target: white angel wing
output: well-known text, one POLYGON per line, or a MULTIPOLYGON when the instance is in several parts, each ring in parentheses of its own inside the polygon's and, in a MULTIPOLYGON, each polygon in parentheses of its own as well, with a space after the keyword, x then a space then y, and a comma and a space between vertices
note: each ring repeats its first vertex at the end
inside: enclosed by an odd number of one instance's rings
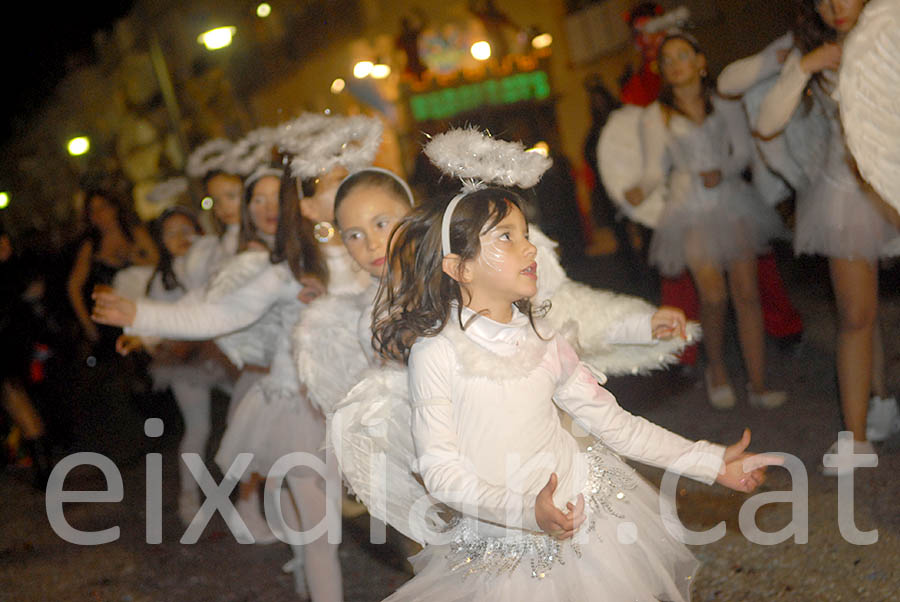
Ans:
POLYGON ((635 207, 626 201, 624 192, 641 183, 644 160, 641 144, 640 123, 644 109, 638 106, 628 105, 612 112, 602 131, 598 144, 598 167, 605 189, 618 208, 630 219, 650 228, 656 228, 665 205, 663 185, 648 193, 644 201, 635 207))
POLYGON ((688 344, 699 339, 700 333, 699 324, 692 322, 688 324, 688 341, 677 339, 659 341, 653 345, 611 345, 606 342, 610 326, 628 315, 636 313, 652 313, 656 310, 652 305, 640 298, 596 289, 573 281, 568 281, 560 287, 551 299, 551 308, 546 317, 553 328, 565 336, 578 351, 581 359, 595 369, 607 375, 644 374, 677 362, 677 354, 688 344))
POLYGON ((310 304, 303 312, 294 332, 294 359, 297 366, 300 382, 306 386, 309 398, 326 416, 330 415, 337 404, 361 378, 368 365, 366 357, 360 345, 356 327, 365 303, 363 295, 328 295, 310 304))
POLYGON ((841 116, 845 131, 847 143, 856 161, 861 174, 889 204, 900 212, 900 142, 900 68, 897 61, 900 56, 900 3, 895 0, 871 0, 844 44, 838 88, 840 99, 841 116))
POLYGON ((112 285, 116 292, 124 297, 132 300, 136 300, 147 296, 147 288, 155 270, 154 266, 131 266, 117 272, 114 278, 112 285))
POLYGON ((445 507, 431 497, 413 471, 416 463, 416 457, 410 425, 411 419, 406 369, 383 368, 368 371, 365 378, 354 387, 334 411, 329 420, 328 430, 331 443, 344 478, 354 493, 368 508, 370 515, 389 524, 408 537, 423 545, 435 535, 445 530, 447 523, 441 516, 445 507))

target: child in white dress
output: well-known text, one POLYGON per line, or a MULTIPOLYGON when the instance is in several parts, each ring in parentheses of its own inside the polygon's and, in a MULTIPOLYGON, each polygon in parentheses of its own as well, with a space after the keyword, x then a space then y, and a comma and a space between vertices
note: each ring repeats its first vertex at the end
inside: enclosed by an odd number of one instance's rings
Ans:
MULTIPOLYGON (((391 360, 408 361, 413 437, 417 454, 416 467, 430 495, 457 515, 446 532, 426 537, 430 544, 413 560, 416 576, 387 600, 481 601, 514 600, 686 600, 697 564, 690 552, 667 531, 658 516, 656 492, 619 459, 618 453, 658 466, 670 467, 707 483, 717 481, 736 490, 751 491, 764 479, 761 468, 746 472, 741 468, 750 434, 728 449, 706 442, 692 442, 623 411, 566 342, 535 317, 528 299, 537 293, 536 249, 528 240, 528 229, 516 194, 504 189, 489 188, 456 196, 449 204, 418 208, 397 227, 388 257, 386 281, 397 283, 380 291, 373 337, 382 355, 391 360), (575 439, 559 424, 558 406, 600 440, 581 455, 575 439)), ((672 316, 664 311, 633 323, 635 334, 674 335, 672 316)))

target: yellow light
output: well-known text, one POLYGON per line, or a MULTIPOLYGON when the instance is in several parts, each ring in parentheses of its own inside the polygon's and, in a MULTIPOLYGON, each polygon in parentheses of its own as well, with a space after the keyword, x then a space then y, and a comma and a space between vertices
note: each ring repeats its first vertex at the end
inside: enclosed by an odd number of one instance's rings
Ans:
POLYGON ((8 207, 10 203, 10 195, 6 192, 0 192, 0 210, 4 209, 8 207))
POLYGON ((391 73, 391 69, 388 65, 384 64, 375 64, 372 69, 371 76, 376 79, 384 79, 388 77, 391 73))
POLYGON ((236 27, 230 26, 225 27, 221 27, 210 30, 197 37, 198 43, 203 44, 209 50, 216 50, 229 46, 236 31, 236 27))
POLYGON ((90 141, 88 137, 84 136, 79 136, 70 140, 67 145, 67 149, 70 155, 75 156, 81 156, 88 152, 90 148, 90 141))
POLYGON ((373 69, 374 65, 371 61, 361 61, 356 63, 353 69, 353 75, 358 79, 362 79, 368 77, 371 73, 373 69))
POLYGON ((470 50, 471 54, 476 60, 483 61, 489 59, 491 55, 491 45, 486 41, 479 41, 472 44, 470 50))
POLYGON ((334 94, 339 94, 345 89, 346 83, 342 78, 337 78, 332 82, 330 90, 334 94))
POLYGON ((549 147, 547 143, 543 141, 539 141, 531 148, 525 152, 532 152, 540 154, 544 156, 549 156, 549 147))
POLYGON ((262 3, 257 6, 256 13, 258 17, 263 18, 268 17, 271 13, 271 6, 267 3, 262 3))
POLYGON ((534 37, 531 42, 533 48, 537 49, 541 49, 549 47, 552 43, 553 39, 550 33, 543 33, 534 37))
POLYGON ((208 211, 211 210, 214 204, 213 198, 208 196, 203 198, 201 202, 201 206, 204 211, 208 211))

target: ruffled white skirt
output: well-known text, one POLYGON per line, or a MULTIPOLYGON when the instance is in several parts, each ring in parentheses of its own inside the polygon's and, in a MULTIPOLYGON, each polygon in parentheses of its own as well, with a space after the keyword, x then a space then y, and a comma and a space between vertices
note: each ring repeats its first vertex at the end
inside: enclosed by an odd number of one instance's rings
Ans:
MULTIPOLYGON (((252 385, 235 410, 228 424, 214 460, 225 473, 240 453, 252 453, 253 458, 244 475, 254 472, 264 476, 278 477, 287 473, 286 469, 273 470, 273 466, 282 457, 295 452, 305 452, 324 460, 325 419, 320 413, 313 409, 306 397, 299 392, 274 386, 270 379, 264 378, 252 385)), ((309 470, 302 467, 290 471, 292 475, 309 470)))
POLYGON ((676 276, 692 266, 711 265, 724 270, 734 261, 752 258, 764 252, 772 239, 786 234, 778 214, 764 203, 752 187, 739 177, 726 178, 715 188, 704 188, 697 174, 675 173, 670 179, 669 199, 652 238, 649 253, 649 260, 664 276, 676 276))
POLYGON ((844 162, 831 161, 834 167, 822 171, 805 192, 797 198, 796 213, 796 231, 794 241, 795 253, 817 255, 835 258, 866 260, 874 263, 880 257, 890 254, 888 243, 899 236, 900 232, 887 220, 885 211, 891 210, 873 192, 862 187, 857 177, 844 162))
MULTIPOLYGON (((384 602, 519 602, 530 600, 545 602, 582 602, 587 600, 604 602, 645 601, 649 602, 690 600, 690 586, 700 564, 687 548, 668 532, 659 514, 659 492, 620 460, 608 452, 603 454, 603 461, 613 474, 629 474, 631 479, 612 478, 615 486, 600 492, 600 503, 587 503, 589 517, 576 535, 580 543, 557 542, 546 536, 519 531, 512 537, 486 537, 477 533, 485 531, 474 519, 462 518, 448 535, 451 541, 442 545, 430 545, 411 559, 416 575, 384 602)), ((585 491, 587 501, 593 486, 590 479, 585 491)))

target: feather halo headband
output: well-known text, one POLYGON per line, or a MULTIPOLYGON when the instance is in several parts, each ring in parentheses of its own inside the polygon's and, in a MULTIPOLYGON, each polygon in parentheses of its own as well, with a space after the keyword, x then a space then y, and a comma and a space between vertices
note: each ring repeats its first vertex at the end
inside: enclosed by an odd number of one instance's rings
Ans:
POLYGON ((281 143, 281 147, 295 155, 290 163, 291 173, 295 178, 306 179, 317 177, 339 166, 343 167, 352 172, 370 165, 374 159, 381 142, 383 127, 381 121, 376 118, 362 116, 342 117, 328 117, 317 115, 298 121, 292 122, 290 131, 285 127, 282 131, 284 135, 281 143))
POLYGON ((226 165, 229 159, 229 153, 233 147, 233 143, 226 139, 219 138, 205 142, 194 150, 188 158, 185 170, 188 176, 199 179, 205 178, 209 172, 218 170, 227 171, 226 165))
POLYGON ((460 201, 469 193, 492 185, 525 188, 530 188, 536 185, 544 173, 553 164, 551 159, 539 153, 526 151, 523 143, 499 140, 475 128, 470 127, 462 129, 452 129, 431 139, 425 146, 424 151, 433 164, 446 174, 462 180, 462 190, 448 204, 442 219, 442 250, 444 255, 450 254, 450 225, 453 212, 460 201))

